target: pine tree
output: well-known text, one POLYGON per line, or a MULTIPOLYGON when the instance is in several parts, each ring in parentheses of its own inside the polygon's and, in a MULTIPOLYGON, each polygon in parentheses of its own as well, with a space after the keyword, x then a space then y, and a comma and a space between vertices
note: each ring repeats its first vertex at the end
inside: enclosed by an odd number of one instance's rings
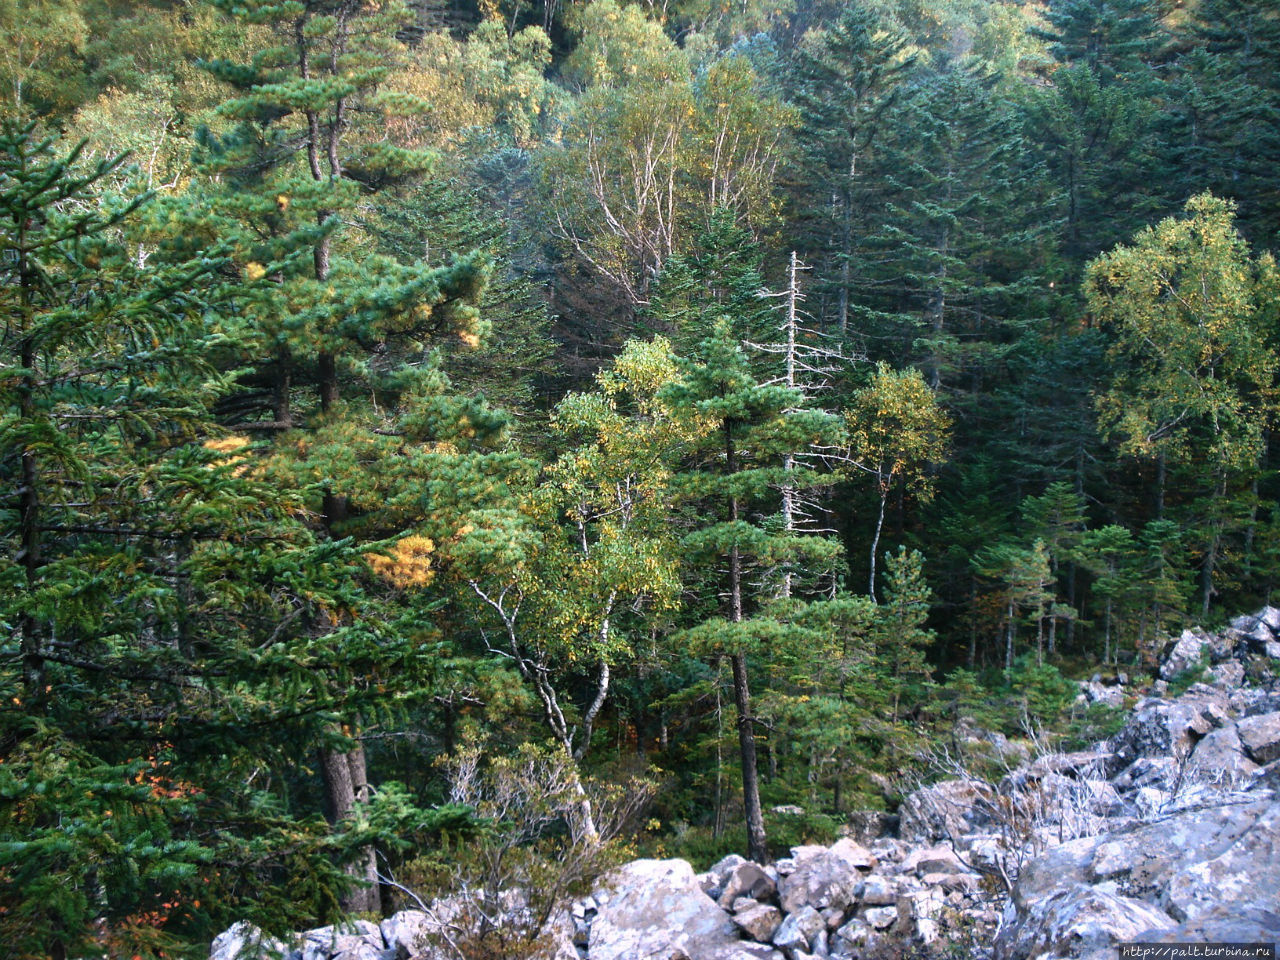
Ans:
POLYGON ((805 478, 795 470, 782 473, 781 455, 819 441, 832 430, 832 417, 805 409, 804 399, 794 388, 762 385, 753 374, 729 318, 722 318, 701 346, 695 359, 681 363, 682 377, 663 392, 677 417, 700 427, 697 441, 690 443, 690 469, 676 481, 684 496, 699 503, 712 502, 720 517, 714 522, 698 524, 684 539, 684 549, 691 560, 725 565, 720 613, 683 633, 693 649, 728 658, 732 669, 750 858, 758 860, 767 857, 765 826, 759 796, 759 772, 756 747, 756 718, 753 712, 748 671, 749 653, 767 657, 771 647, 786 643, 787 625, 771 617, 751 591, 751 570, 830 551, 825 541, 771 529, 750 519, 752 510, 767 501, 782 478, 798 486, 805 478))

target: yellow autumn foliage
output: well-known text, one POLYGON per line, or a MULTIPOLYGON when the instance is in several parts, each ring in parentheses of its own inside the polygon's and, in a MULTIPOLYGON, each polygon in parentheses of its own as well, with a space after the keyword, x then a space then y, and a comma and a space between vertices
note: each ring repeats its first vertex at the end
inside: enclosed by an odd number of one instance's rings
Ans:
POLYGON ((364 555, 372 571, 382 579, 400 589, 413 589, 427 586, 435 578, 430 556, 435 552, 435 543, 429 538, 418 535, 410 535, 396 542, 384 552, 378 553, 371 552, 364 555))

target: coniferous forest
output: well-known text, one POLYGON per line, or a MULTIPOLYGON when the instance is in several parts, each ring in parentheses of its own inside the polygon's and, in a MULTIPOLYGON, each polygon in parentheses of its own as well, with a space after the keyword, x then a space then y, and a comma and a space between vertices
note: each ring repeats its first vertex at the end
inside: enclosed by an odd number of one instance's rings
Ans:
POLYGON ((1034 728, 1071 745, 1105 736, 1112 714, 1074 704, 1073 679, 1148 672, 1170 635, 1259 606, 1280 586, 1280 269, 1280 6, 1264 0, 0 0, 0 955, 18 958, 207 956, 210 937, 242 917, 274 932, 387 911, 459 886, 561 893, 625 857, 678 855, 704 865, 732 850, 762 862, 799 841, 830 839, 851 810, 889 809, 962 716, 1014 737, 1034 728))

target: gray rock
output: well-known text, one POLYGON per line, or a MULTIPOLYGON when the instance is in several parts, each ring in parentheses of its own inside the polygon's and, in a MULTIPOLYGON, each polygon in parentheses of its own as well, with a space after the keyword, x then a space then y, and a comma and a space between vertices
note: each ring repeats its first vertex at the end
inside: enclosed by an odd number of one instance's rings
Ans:
POLYGON ((776 907, 757 903, 752 907, 736 913, 733 917, 733 922, 744 931, 746 935, 757 942, 768 943, 772 941, 782 922, 782 914, 776 907))
POLYGON ((1240 741, 1251 759, 1259 764, 1265 764, 1280 758, 1280 712, 1246 717, 1238 721, 1237 726, 1240 741))
POLYGON ((866 941, 869 931, 866 922, 861 919, 852 919, 836 931, 835 938, 838 950, 841 944, 846 944, 850 947, 860 946, 866 941))
POLYGON ((775 881, 759 865, 748 861, 734 867, 725 881, 718 902, 721 907, 728 909, 737 898, 748 897, 757 900, 765 900, 773 897, 777 889, 775 881))
POLYGON ((876 857, 862 845, 850 838, 842 838, 830 847, 830 855, 841 859, 857 869, 867 871, 874 869, 878 864, 876 857))
POLYGON ((1247 782, 1253 772, 1258 769, 1258 765, 1246 755, 1245 748, 1235 724, 1230 723, 1207 734, 1194 748, 1187 769, 1189 775, 1215 783, 1235 785, 1247 782))
POLYGON ((1107 706, 1118 707, 1122 706, 1127 695, 1125 690, 1121 687, 1115 686, 1108 686, 1096 681, 1086 681, 1080 683, 1080 691, 1086 703, 1101 703, 1107 706))
POLYGON ((1183 630, 1180 637, 1167 648, 1160 670, 1160 677, 1169 680, 1200 664, 1203 653, 1209 645, 1209 637, 1202 631, 1193 629, 1183 630))
POLYGON ((820 914, 812 906, 802 906, 784 919, 773 937, 773 944, 781 949, 792 951, 798 950, 809 951, 814 939, 821 930, 825 932, 826 924, 820 914))
POLYGON ((386 946, 382 933, 378 926, 366 920, 357 920, 347 923, 318 928, 304 932, 301 936, 301 960, 325 960, 341 954, 351 954, 351 960, 378 960, 367 955, 366 947, 382 951, 386 946))
POLYGON ((210 960, 278 960, 287 954, 288 949, 283 942, 266 934, 260 928, 241 920, 219 935, 212 943, 210 953, 210 960))
POLYGON ((1137 899, 1105 893, 1085 884, 1076 884, 1057 890, 1014 911, 1008 909, 995 942, 995 960, 1020 960, 1047 955, 1062 958, 1076 958, 1088 956, 1117 942, 1131 940, 1144 931, 1167 929, 1175 924, 1173 920, 1153 905, 1137 899))
POLYGON ((640 860, 625 865, 606 876, 593 894, 601 904, 590 928, 589 951, 592 960, 637 960, 642 957, 668 957, 685 955, 703 960, 735 960, 743 954, 736 925, 701 889, 690 865, 682 860, 640 860), (603 903, 601 893, 608 893, 608 901, 603 903))
POLYGON ((970 781, 952 780, 939 782, 915 791, 904 798, 899 808, 899 838, 909 843, 930 843, 975 832, 989 822, 985 800, 989 799, 990 788, 970 781))
POLYGON ((898 919, 898 910, 896 906, 892 907, 876 907, 866 910, 863 918, 868 925, 874 929, 881 930, 888 928, 898 919))
POLYGON ((866 878, 861 898, 861 902, 870 906, 880 906, 896 904, 899 893, 898 885, 891 879, 877 874, 873 874, 866 878))
POLYGON ((914 873, 918 875, 945 873, 951 874, 968 872, 968 869, 950 846, 936 845, 914 851, 905 858, 899 866, 902 873, 914 873))
POLYGON ((425 932, 429 925, 427 914, 419 910, 400 911, 380 923, 380 932, 387 947, 396 950, 398 960, 406 960, 420 951, 425 945, 425 932))
POLYGON ((1222 721, 1224 700, 1185 697, 1174 701, 1149 699, 1139 704, 1122 729, 1109 743, 1113 755, 1107 771, 1113 775, 1139 758, 1163 758, 1188 756, 1197 741, 1214 729, 1222 721))
POLYGON ((712 899, 718 899, 729 877, 736 868, 748 861, 740 855, 730 854, 711 866, 705 873, 698 876, 700 886, 712 899))
POLYGON ((1205 675, 1206 679, 1214 685, 1223 689, 1229 690, 1241 686, 1245 679, 1246 671, 1243 664, 1236 660, 1226 660, 1207 669, 1205 675))
POLYGON ((331 960, 397 960, 397 950, 378 948, 366 942, 362 942, 352 947, 332 955, 331 960))
POLYGON ((863 879, 858 865, 869 861, 870 854, 851 840, 841 840, 831 848, 795 848, 795 870, 780 879, 778 885, 779 902, 784 912, 791 913, 806 905, 819 910, 832 907, 843 909, 854 903, 863 890, 863 879))
POLYGON ((812 940, 810 949, 815 958, 825 958, 830 957, 828 929, 825 927, 817 932, 812 940))
POLYGON ((1230 905, 1222 905, 1213 908, 1195 919, 1169 928, 1143 931, 1134 937, 1137 941, 1160 943, 1280 943, 1280 912, 1254 907, 1240 908, 1230 905))
POLYGON ((848 816, 847 829, 849 838, 860 844, 869 845, 879 839, 893 835, 898 830, 899 820, 897 815, 875 810, 852 811, 848 816))
MULTIPOLYGON (((1031 951, 1056 944, 1054 930, 1071 932, 1077 920, 1102 924, 1096 928, 1130 940, 1127 923, 1141 914, 1126 901, 1141 902, 1158 915, 1142 929, 1156 930, 1196 921, 1224 909, 1240 911, 1275 911, 1275 891, 1280 889, 1280 801, 1270 798, 1179 812, 1156 823, 1138 825, 1128 831, 1067 842, 1026 863, 1017 881, 1002 927, 1001 960, 1019 960, 1031 951)), ((1102 934, 1075 931, 1072 942, 1097 945, 1102 934)))

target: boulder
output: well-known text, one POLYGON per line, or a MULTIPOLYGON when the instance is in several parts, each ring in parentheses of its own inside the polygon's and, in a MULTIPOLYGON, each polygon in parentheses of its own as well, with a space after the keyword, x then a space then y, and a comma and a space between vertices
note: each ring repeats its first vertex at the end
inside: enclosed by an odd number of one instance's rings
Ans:
POLYGON ((397 960, 407 960, 424 948, 426 934, 429 924, 427 913, 419 910, 400 911, 379 924, 382 937, 387 947, 396 951, 397 960))
POLYGON ((850 838, 842 838, 830 847, 830 855, 841 859, 852 866, 860 870, 869 871, 875 868, 878 864, 876 857, 868 850, 859 843, 850 838))
POLYGON ((1024 864, 1005 914, 997 957, 1001 960, 1019 960, 1040 949, 1056 949, 1062 935, 1081 950, 1098 944, 1103 933, 1119 939, 1135 939, 1137 933, 1170 928, 1229 911, 1275 911, 1275 891, 1280 889, 1280 801, 1270 797, 1241 803, 1238 799, 1220 806, 1182 811, 1155 823, 1142 824, 1122 832, 1065 842, 1024 864), (1133 902, 1144 904, 1152 913, 1146 927, 1132 929, 1143 917, 1133 902), (1078 928, 1077 920, 1096 926, 1078 928))
POLYGON ((836 950, 843 954, 849 950, 865 943, 869 932, 867 924, 863 919, 853 919, 838 929, 834 936, 836 950))
POLYGON ((1108 743, 1112 755, 1106 772, 1113 777, 1136 761, 1143 759, 1170 761, 1188 756, 1198 741, 1227 719, 1227 700, 1223 692, 1199 684, 1194 692, 1172 701, 1152 698, 1140 703, 1121 730, 1108 743))
POLYGON ((1116 942, 1133 940, 1141 933, 1173 927, 1173 919, 1153 905, 1138 899, 1111 894, 1085 884, 1077 883, 1055 891, 1018 910, 1008 907, 995 942, 994 960, 1021 960, 1048 955, 1061 958, 1077 958, 1089 956, 1107 948, 1116 942))
POLYGON ((1231 690, 1239 687, 1244 683, 1246 672, 1244 665, 1236 660, 1226 660, 1207 669, 1205 675, 1206 681, 1225 690, 1231 690))
POLYGON ((937 783, 918 789, 903 799, 899 809, 899 838, 909 843, 931 843, 976 832, 989 821, 986 802, 991 790, 984 784, 963 780, 951 780, 937 783))
POLYGON ((1209 638, 1203 631, 1196 629, 1189 629, 1184 631, 1179 638, 1167 647, 1160 669, 1160 677, 1169 680, 1199 665, 1210 644, 1209 638))
POLYGON ((897 883, 891 879, 877 874, 873 874, 866 878, 861 896, 861 902, 870 906, 881 906, 895 904, 898 898, 899 890, 897 883))
POLYGON ((782 914, 777 908, 770 905, 755 903, 755 905, 734 913, 733 921, 750 939, 763 943, 770 943, 782 922, 782 914))
POLYGON ((863 918, 870 927, 877 930, 885 930, 898 920, 898 910, 896 906, 886 906, 870 908, 866 910, 863 918))
POLYGON ((791 913, 806 905, 819 910, 830 908, 844 909, 853 904, 862 892, 864 883, 859 864, 875 862, 866 850, 847 838, 838 842, 830 848, 793 848, 795 868, 790 874, 781 878, 778 884, 779 901, 784 912, 791 913))
POLYGON ((737 854, 729 854, 712 866, 705 873, 698 875, 699 883, 703 890, 714 899, 719 897, 729 877, 736 868, 748 862, 745 858, 737 854))
POLYGON ((1187 767, 1187 773, 1192 777, 1213 783, 1233 786, 1247 782, 1254 771, 1258 769, 1258 765, 1247 756, 1236 725, 1230 723, 1209 733, 1195 746, 1187 767))
POLYGON ((817 910, 810 906, 803 906, 787 916, 778 928, 773 938, 773 945, 787 951, 808 951, 819 932, 825 932, 826 926, 825 922, 817 910))
POLYGON ((926 848, 922 848, 914 851, 903 860, 899 868, 903 874, 914 873, 919 876, 927 874, 959 874, 969 872, 969 868, 963 863, 951 847, 944 845, 936 845, 926 848))
POLYGON ((301 936, 301 960, 325 960, 343 954, 350 954, 350 960, 381 960, 370 954, 370 948, 380 952, 386 947, 381 931, 377 925, 365 920, 357 920, 346 923, 318 928, 304 932, 301 936))
POLYGON ((592 960, 633 960, 687 956, 699 960, 736 960, 753 954, 739 939, 737 928, 727 914, 703 891, 689 864, 682 860, 639 860, 627 864, 605 876, 594 893, 599 908, 590 929, 589 954, 592 960))
POLYGON ((755 863, 747 861, 734 867, 724 883, 723 889, 717 901, 722 908, 729 909, 735 900, 745 897, 757 900, 766 900, 773 897, 777 889, 774 879, 755 863))
POLYGON ((1099 703, 1116 708, 1123 706, 1127 694, 1124 688, 1117 686, 1108 686, 1096 681, 1081 681, 1080 686, 1080 693, 1086 704, 1099 703))
POLYGON ((1246 717, 1238 721, 1237 728, 1240 740, 1250 759, 1261 765, 1280 758, 1280 712, 1246 717))
POLYGON ((860 844, 868 845, 882 838, 891 836, 898 831, 899 820, 898 816, 882 811, 872 810, 852 811, 848 816, 848 823, 843 829, 851 839, 860 844))
POLYGON ((266 934, 260 928, 241 920, 219 935, 212 943, 210 953, 210 960, 276 960, 287 955, 288 949, 283 942, 266 934))
POLYGON ((1255 907, 1240 908, 1230 905, 1214 907, 1195 919, 1166 928, 1144 931, 1134 937, 1137 941, 1161 943, 1280 943, 1280 910, 1271 910, 1255 907))

